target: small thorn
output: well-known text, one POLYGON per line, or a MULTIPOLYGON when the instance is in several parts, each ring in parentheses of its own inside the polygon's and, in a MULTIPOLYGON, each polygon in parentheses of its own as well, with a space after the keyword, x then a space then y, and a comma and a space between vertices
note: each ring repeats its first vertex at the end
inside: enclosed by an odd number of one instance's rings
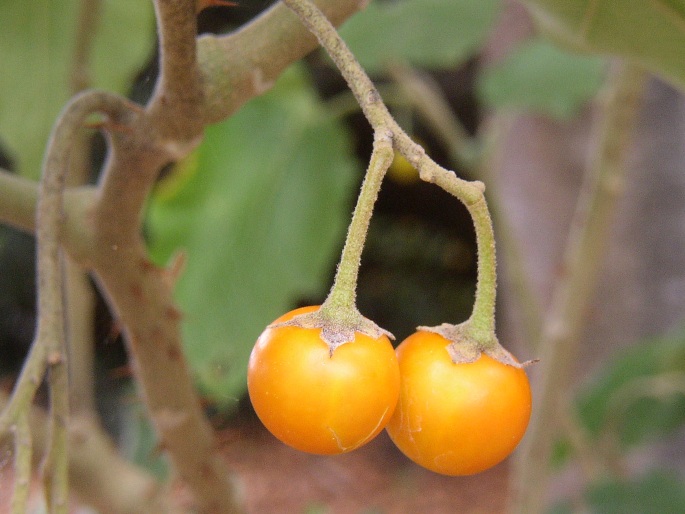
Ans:
POLYGON ((55 351, 50 353, 47 357, 47 361, 48 365, 53 366, 60 364, 63 360, 62 355, 60 352, 55 351))
POLYGON ((172 321, 177 321, 181 319, 182 317, 182 313, 179 309, 172 305, 170 305, 165 308, 164 313, 167 319, 174 320, 172 321))
POLYGON ((106 337, 106 342, 114 342, 121 335, 122 329, 121 325, 117 320, 113 320, 108 333, 106 337))
POLYGON ((139 302, 143 301, 144 297, 143 289, 141 285, 137 283, 131 285, 130 291, 133 297, 139 302))
POLYGON ((171 344, 167 347, 167 355, 170 361, 177 361, 181 360, 182 356, 182 354, 180 350, 177 345, 171 344))
POLYGON ((129 133, 133 132, 133 128, 131 126, 114 122, 107 120, 101 120, 103 121, 88 122, 84 124, 84 127, 96 130, 102 130, 112 132, 129 133))
POLYGON ((173 289, 176 284, 186 265, 187 255, 185 251, 179 250, 172 255, 168 264, 163 271, 163 279, 169 288, 173 289))
POLYGON ((202 11, 207 8, 214 7, 233 7, 238 5, 238 3, 227 0, 197 0, 196 5, 196 13, 200 13, 202 11))
POLYGON ((121 366, 115 367, 108 371, 108 377, 113 380, 123 379, 125 378, 129 378, 133 376, 133 372, 130 366, 127 364, 121 366))

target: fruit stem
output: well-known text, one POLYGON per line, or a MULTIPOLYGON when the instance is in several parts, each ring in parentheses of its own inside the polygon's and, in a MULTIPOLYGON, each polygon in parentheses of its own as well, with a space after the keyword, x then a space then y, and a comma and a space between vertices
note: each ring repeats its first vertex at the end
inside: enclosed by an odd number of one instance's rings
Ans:
POLYGON ((482 194, 480 199, 473 204, 465 204, 473 220, 476 236, 478 257, 477 262, 477 284, 473 311, 467 322, 467 332, 486 349, 491 349, 498 344, 495 333, 496 271, 496 258, 494 233, 491 218, 485 198, 482 194))
POLYGON ((304 25, 315 35, 343 75, 367 119, 373 128, 375 136, 373 154, 351 224, 333 287, 321 308, 324 316, 338 319, 359 316, 355 306, 358 267, 372 211, 382 179, 393 158, 393 148, 406 158, 415 166, 423 180, 435 183, 452 194, 465 204, 472 216, 476 232, 478 251, 478 284, 473 313, 465 325, 466 334, 479 342, 484 350, 496 348, 497 342, 494 332, 495 286, 496 280, 494 239, 490 215, 483 195, 484 185, 479 182, 469 182, 459 178, 452 172, 441 167, 426 155, 424 150, 407 135, 392 117, 372 82, 335 29, 319 9, 308 0, 283 0, 284 4, 299 16, 304 25))
POLYGON ((372 154, 349 227, 346 239, 331 291, 322 305, 321 310, 324 314, 335 312, 337 317, 356 314, 356 291, 358 276, 358 271, 372 213, 384 176, 392 161, 394 156, 390 135, 376 130, 372 154))
POLYGON ((417 162, 421 180, 436 184, 462 202, 471 216, 475 230, 478 254, 477 267, 477 285, 473 310, 469 319, 460 325, 461 334, 478 343, 481 350, 497 350, 498 343, 495 333, 496 269, 495 240, 491 217, 484 194, 485 186, 481 181, 469 182, 459 178, 452 172, 437 165, 424 155, 417 162))

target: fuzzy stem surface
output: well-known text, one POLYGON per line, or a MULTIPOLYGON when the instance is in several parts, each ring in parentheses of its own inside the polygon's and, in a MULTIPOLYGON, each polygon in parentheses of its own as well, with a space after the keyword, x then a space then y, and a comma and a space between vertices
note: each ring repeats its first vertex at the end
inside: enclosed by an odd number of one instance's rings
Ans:
POLYGON ((283 0, 300 18, 305 26, 315 35, 343 75, 367 119, 376 133, 387 133, 392 140, 394 148, 407 158, 417 169, 422 179, 436 184, 452 194, 465 204, 473 219, 478 243, 479 257, 477 296, 473 313, 469 321, 469 334, 479 341, 486 349, 497 345, 494 329, 494 318, 496 274, 494 240, 491 220, 484 197, 484 185, 480 182, 469 182, 457 177, 455 173, 439 166, 425 154, 423 148, 412 140, 393 118, 383 102, 377 89, 333 26, 315 5, 308 0, 283 0))
POLYGON ((361 189, 348 231, 341 258, 330 294, 322 306, 323 311, 330 309, 343 315, 356 312, 356 293, 358 274, 362 253, 375 203, 378 196, 383 178, 392 161, 394 154, 390 138, 386 135, 381 135, 377 133, 370 161, 361 189))

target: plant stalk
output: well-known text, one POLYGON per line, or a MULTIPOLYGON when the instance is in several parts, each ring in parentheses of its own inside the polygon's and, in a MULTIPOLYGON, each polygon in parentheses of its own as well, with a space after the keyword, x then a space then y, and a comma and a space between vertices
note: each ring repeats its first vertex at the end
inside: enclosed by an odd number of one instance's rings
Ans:
POLYGON ((452 194, 465 204, 473 218, 479 250, 479 270, 477 296, 473 313, 469 321, 469 333, 486 348, 497 345, 494 330, 494 316, 496 280, 494 239, 490 215, 483 195, 484 185, 480 182, 468 182, 457 177, 454 173, 439 166, 427 156, 421 146, 412 141, 392 117, 374 85, 336 30, 316 6, 308 0, 282 0, 285 4, 299 16, 303 23, 317 38, 337 66, 358 102, 364 114, 376 133, 389 133, 395 148, 415 166, 423 180, 435 183, 452 194))
POLYGON ((373 149, 368 168, 361 189, 348 231, 341 257, 331 291, 321 308, 324 313, 329 309, 339 315, 350 315, 356 312, 356 292, 359 268, 362 254, 374 206, 379 193, 383 178, 393 159, 394 153, 389 135, 376 133, 373 149))
POLYGON ((475 203, 466 206, 473 220, 476 236, 478 256, 477 261, 477 284, 474 304, 472 313, 468 321, 468 330, 471 336, 482 345, 484 349, 492 349, 498 344, 495 335, 495 319, 496 289, 497 283, 495 241, 492 223, 485 197, 481 196, 480 200, 475 203))
POLYGON ((308 0, 283 0, 283 3, 299 16, 302 22, 317 38, 322 46, 327 52, 341 73, 355 97, 368 121, 375 130, 381 130, 391 118, 390 114, 382 100, 375 86, 335 28, 322 12, 312 3, 308 0))
POLYGON ((599 131, 599 144, 589 164, 572 223, 563 260, 562 272, 554 289, 552 301, 544 323, 539 347, 541 351, 538 379, 533 383, 533 398, 536 403, 528 430, 516 458, 512 482, 509 512, 516 514, 537 514, 544 511, 546 486, 549 478, 549 463, 558 420, 566 398, 580 341, 605 250, 611 221, 626 172, 625 160, 635 125, 646 78, 645 72, 629 64, 623 64, 610 77, 603 114, 597 127, 599 131))

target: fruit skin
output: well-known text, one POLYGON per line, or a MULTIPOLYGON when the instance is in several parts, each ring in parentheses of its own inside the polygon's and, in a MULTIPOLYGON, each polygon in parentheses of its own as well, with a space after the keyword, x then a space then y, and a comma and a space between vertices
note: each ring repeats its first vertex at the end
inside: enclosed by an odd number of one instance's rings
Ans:
MULTIPOLYGON (((394 349, 386 336, 374 339, 356 331, 354 341, 338 346, 331 355, 328 347, 320 337, 320 330, 293 326, 268 328, 260 335, 251 354, 248 366, 248 392, 257 415, 269 431, 282 442, 304 452, 324 455, 337 454, 353 450, 368 442, 381 432, 393 413, 399 394, 399 369, 394 349)), ((289 320, 296 315, 314 311, 318 306, 295 309, 278 319, 273 324, 289 320)))
POLYGON ((513 451, 525 433, 531 413, 532 401, 529 381, 524 369, 502 363, 484 354, 472 363, 454 363, 446 348, 451 342, 438 334, 419 330, 403 341, 397 348, 401 377, 400 399, 386 430, 395 444, 405 455, 418 464, 437 473, 453 476, 479 473, 499 463, 513 451))

